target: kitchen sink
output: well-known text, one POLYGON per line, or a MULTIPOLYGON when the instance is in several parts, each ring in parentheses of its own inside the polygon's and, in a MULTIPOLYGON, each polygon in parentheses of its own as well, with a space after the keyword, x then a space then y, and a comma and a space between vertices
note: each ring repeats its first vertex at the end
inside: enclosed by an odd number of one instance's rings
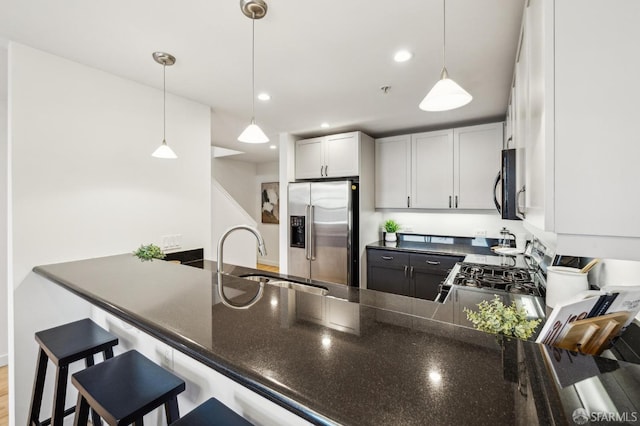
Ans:
POLYGON ((280 287, 317 295, 324 296, 329 293, 328 289, 322 287, 304 284, 264 275, 246 274, 248 275, 241 275, 240 278, 261 282, 280 287))

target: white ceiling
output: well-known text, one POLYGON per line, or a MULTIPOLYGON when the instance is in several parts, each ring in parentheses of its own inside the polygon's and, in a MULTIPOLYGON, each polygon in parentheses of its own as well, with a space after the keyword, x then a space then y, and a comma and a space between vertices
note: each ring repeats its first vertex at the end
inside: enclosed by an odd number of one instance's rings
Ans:
MULTIPOLYGON (((451 77, 475 97, 468 106, 448 112, 423 112, 416 107, 437 80, 442 66, 442 0, 395 0, 375 2, 360 0, 268 0, 269 11, 264 19, 256 21, 256 93, 267 91, 273 98, 268 102, 256 101, 256 120, 273 142, 278 142, 278 133, 287 132, 304 137, 359 129, 375 137, 396 133, 504 118, 511 81, 524 0, 447 0, 447 68, 451 77), (401 47, 414 52, 413 60, 400 64, 393 61, 393 53, 401 47), (392 87, 386 96, 378 89, 385 84, 392 87), (331 124, 329 129, 319 128, 323 120, 331 124)), ((248 153, 237 158, 247 161, 277 161, 277 152, 266 145, 247 145, 235 141, 251 117, 251 21, 241 13, 238 0, 55 0, 0 0, 0 36, 154 87, 162 89, 162 71, 150 55, 155 51, 165 51, 177 57, 177 64, 167 70, 167 91, 212 106, 212 144, 248 153)))

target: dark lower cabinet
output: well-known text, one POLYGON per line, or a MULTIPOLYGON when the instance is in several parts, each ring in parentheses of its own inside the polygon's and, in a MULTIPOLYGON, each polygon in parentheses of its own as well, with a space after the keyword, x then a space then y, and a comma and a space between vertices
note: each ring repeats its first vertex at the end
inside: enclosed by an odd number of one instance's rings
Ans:
POLYGON ((440 285, 445 279, 455 263, 462 261, 465 257, 455 256, 409 253, 389 250, 367 249, 367 288, 374 290, 431 300, 435 299, 438 294, 440 285))

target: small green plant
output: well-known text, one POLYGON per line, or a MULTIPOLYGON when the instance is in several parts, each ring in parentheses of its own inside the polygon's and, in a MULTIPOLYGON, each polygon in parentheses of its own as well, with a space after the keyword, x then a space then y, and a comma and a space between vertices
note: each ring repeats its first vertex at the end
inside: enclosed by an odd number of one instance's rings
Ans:
POLYGON ((141 245, 133 254, 139 258, 143 261, 147 261, 147 260, 151 261, 154 259, 162 259, 166 257, 165 253, 163 252, 161 248, 153 244, 147 245, 141 245))
POLYGON ((385 231, 388 233, 396 233, 400 228, 399 224, 395 221, 392 219, 388 219, 384 224, 385 231))
POLYGON ((496 296, 492 301, 483 301, 477 305, 479 309, 478 313, 467 308, 463 308, 468 320, 472 322, 476 329, 492 334, 509 336, 521 339, 527 339, 532 336, 541 321, 540 319, 532 320, 527 320, 527 313, 526 309, 516 306, 515 300, 510 306, 506 306, 501 302, 500 297, 496 296))

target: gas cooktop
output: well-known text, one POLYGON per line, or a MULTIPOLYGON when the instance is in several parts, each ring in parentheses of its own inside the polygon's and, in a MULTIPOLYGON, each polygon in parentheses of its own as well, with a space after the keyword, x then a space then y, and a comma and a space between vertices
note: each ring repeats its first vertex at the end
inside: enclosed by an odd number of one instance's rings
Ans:
POLYGON ((541 291, 536 281, 535 275, 529 269, 504 266, 489 265, 463 262, 459 264, 459 269, 450 284, 467 287, 487 289, 515 294, 520 294, 536 296, 542 296, 541 291))

